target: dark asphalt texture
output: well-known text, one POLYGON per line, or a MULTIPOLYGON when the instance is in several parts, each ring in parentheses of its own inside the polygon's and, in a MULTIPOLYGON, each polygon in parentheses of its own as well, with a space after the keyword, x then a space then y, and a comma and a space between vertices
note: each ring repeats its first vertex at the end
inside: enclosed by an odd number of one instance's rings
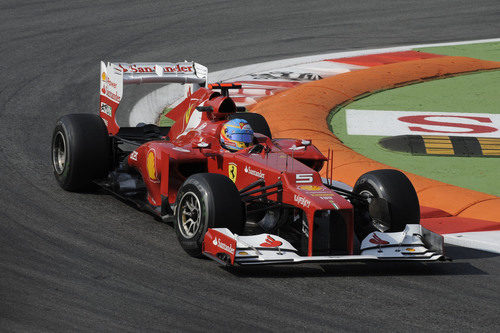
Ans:
POLYGON ((500 331, 500 259, 498 255, 453 247, 446 248, 455 262, 424 264, 344 264, 249 268, 227 270, 208 260, 193 259, 185 254, 178 244, 172 227, 136 210, 113 197, 102 193, 68 193, 59 188, 53 177, 50 162, 50 138, 56 119, 63 114, 78 112, 97 112, 99 61, 162 61, 195 60, 214 70, 295 56, 356 49, 500 37, 500 5, 498 1, 218 1, 20 1, 2 0, 0 7, 0 331, 148 331, 414 331, 500 331))

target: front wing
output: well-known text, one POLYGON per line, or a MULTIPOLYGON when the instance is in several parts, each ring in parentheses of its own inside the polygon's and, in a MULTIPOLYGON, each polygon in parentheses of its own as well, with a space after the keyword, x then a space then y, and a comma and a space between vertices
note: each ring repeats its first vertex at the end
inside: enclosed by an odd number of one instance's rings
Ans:
POLYGON ((240 236, 225 228, 209 228, 204 238, 203 245, 203 254, 208 257, 224 265, 294 264, 298 263, 315 262, 366 261, 429 261, 444 260, 443 237, 428 230, 417 224, 407 225, 404 231, 387 233, 379 232, 374 232, 368 235, 361 243, 361 255, 300 256, 297 249, 284 239, 278 236, 269 234, 263 234, 248 236, 240 236))

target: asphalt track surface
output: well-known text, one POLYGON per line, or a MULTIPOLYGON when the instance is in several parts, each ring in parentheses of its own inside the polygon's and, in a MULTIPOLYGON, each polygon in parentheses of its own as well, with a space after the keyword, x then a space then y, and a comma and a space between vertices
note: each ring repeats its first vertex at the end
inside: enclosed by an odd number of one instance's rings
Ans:
POLYGON ((74 112, 97 112, 99 63, 100 59, 129 61, 196 60, 213 70, 302 55, 355 49, 500 37, 500 5, 499 1, 293 1, 184 1, 176 3, 164 1, 4 1, 0 2, 0 117, 0 331, 235 331, 295 330, 304 331, 404 331, 500 331, 500 256, 451 246, 446 249, 455 262, 426 264, 361 264, 288 267, 268 267, 225 270, 210 261, 189 258, 179 247, 172 228, 108 195, 100 193, 66 193, 58 187, 52 175, 49 150, 52 127, 59 116, 74 112))

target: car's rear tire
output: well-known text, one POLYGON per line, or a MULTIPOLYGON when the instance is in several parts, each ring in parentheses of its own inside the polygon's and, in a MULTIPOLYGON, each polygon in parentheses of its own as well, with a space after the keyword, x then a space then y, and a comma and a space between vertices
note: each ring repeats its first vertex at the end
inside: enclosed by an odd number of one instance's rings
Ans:
POLYGON ((240 234, 244 228, 244 223, 239 192, 234 184, 228 177, 218 174, 200 173, 191 176, 183 183, 178 192, 175 213, 175 220, 174 224, 176 233, 181 246, 190 255, 196 257, 200 257, 202 253, 202 243, 208 228, 227 228, 234 233, 240 234))
POLYGON ((104 178, 107 174, 110 157, 110 141, 107 129, 103 121, 99 116, 91 114, 70 114, 61 117, 57 122, 53 132, 52 141, 52 161, 55 177, 61 187, 68 191, 81 191, 91 189, 93 180, 104 178))
MULTIPOLYGON (((353 193, 369 198, 381 198, 387 200, 389 214, 388 218, 384 226, 388 232, 402 231, 407 224, 419 224, 420 220, 420 210, 418 198, 415 190, 412 184, 405 174, 397 170, 389 169, 382 169, 368 172, 359 177, 353 189, 353 193)), ((379 230, 374 224, 368 210, 368 205, 364 204, 354 205, 355 229, 357 237, 361 241, 371 232, 379 230)))
POLYGON ((230 115, 230 119, 240 118, 246 120, 252 128, 255 133, 262 134, 272 139, 271 131, 267 122, 265 118, 260 114, 248 112, 238 112, 230 115))

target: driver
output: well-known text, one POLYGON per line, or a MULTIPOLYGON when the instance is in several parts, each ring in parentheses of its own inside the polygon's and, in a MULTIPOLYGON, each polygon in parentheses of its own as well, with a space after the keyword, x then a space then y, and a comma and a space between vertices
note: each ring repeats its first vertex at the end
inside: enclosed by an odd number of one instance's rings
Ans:
POLYGON ((223 126, 221 130, 220 139, 221 145, 225 148, 231 151, 237 151, 248 147, 253 144, 254 133, 251 127, 246 120, 238 118, 227 121, 223 126))

